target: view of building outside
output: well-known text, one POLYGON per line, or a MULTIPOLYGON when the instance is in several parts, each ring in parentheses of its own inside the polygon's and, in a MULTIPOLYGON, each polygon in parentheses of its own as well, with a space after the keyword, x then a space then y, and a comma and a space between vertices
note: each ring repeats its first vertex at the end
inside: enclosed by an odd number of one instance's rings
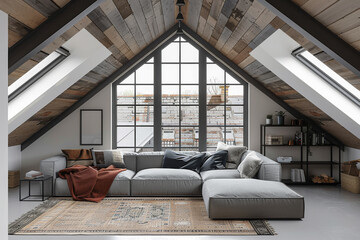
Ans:
POLYGON ((154 108, 161 107, 161 123, 162 149, 169 148, 175 150, 197 150, 199 145, 199 84, 206 84, 207 92, 207 116, 207 150, 214 150, 218 142, 222 141, 232 145, 243 145, 244 110, 243 105, 244 88, 240 83, 216 64, 207 59, 207 83, 199 83, 199 54, 197 49, 182 39, 178 39, 162 50, 161 73, 162 82, 161 93, 161 106, 154 106, 154 62, 152 58, 128 77, 117 86, 117 147, 127 151, 152 151, 154 146, 154 108))

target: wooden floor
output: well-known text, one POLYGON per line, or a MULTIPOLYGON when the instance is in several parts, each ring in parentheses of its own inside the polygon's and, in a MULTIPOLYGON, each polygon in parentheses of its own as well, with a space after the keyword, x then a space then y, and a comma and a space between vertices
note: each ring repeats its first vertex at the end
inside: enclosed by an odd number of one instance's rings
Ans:
MULTIPOLYGON (((324 239, 329 240, 355 240, 359 239, 360 215, 360 194, 354 194, 344 191, 340 187, 328 186, 293 186, 292 188, 305 197, 305 218, 302 220, 293 220, 269 221, 279 235, 266 237, 264 236, 250 236, 246 237, 232 236, 136 236, 106 236, 102 235, 100 239, 109 240, 120 240, 124 239, 137 240, 161 240, 165 239, 208 240, 223 239, 227 240, 244 239, 260 239, 283 240, 320 240, 324 239)), ((18 202, 18 189, 13 189, 9 191, 9 222, 14 220, 40 203, 28 202, 18 202)), ((37 239, 42 240, 73 239, 77 240, 88 239, 99 239, 99 236, 66 236, 9 236, 9 240, 33 240, 37 239)))

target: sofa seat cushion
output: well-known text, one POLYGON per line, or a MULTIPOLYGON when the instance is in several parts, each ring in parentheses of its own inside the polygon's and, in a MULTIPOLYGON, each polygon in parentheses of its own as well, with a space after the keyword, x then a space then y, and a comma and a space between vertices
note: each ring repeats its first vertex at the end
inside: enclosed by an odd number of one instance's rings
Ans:
POLYGON ((219 169, 217 170, 213 170, 205 171, 200 173, 203 182, 204 182, 210 179, 227 179, 240 178, 240 175, 237 169, 219 169))
POLYGON ((298 219, 304 217, 304 198, 298 194, 281 182, 257 180, 258 179, 212 179, 204 182, 202 192, 205 205, 210 218, 217 219, 298 219))
MULTIPOLYGON (((120 172, 115 178, 111 186, 107 195, 108 196, 130 196, 130 182, 132 178, 135 174, 135 172, 131 170, 125 170, 127 171, 120 172)), ((66 179, 56 178, 55 187, 55 196, 71 196, 66 179)))
POLYGON ((185 169, 176 169, 154 168, 149 169, 145 169, 140 171, 135 175, 131 181, 131 191, 132 196, 197 196, 201 195, 201 187, 202 183, 201 176, 197 173, 191 170, 185 169))

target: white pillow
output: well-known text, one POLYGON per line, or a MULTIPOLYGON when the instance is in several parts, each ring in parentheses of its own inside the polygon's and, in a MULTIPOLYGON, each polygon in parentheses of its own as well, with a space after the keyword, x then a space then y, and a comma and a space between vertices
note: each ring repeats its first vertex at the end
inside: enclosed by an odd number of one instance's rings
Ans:
POLYGON ((260 168, 261 164, 262 164, 263 160, 258 157, 255 151, 251 151, 251 152, 247 154, 247 155, 238 167, 238 169, 241 178, 253 178, 257 173, 260 168))
POLYGON ((226 164, 226 168, 232 168, 234 169, 238 167, 241 161, 242 154, 247 150, 247 147, 241 146, 228 145, 222 142, 218 142, 216 151, 223 150, 227 150, 228 152, 228 156, 226 164))

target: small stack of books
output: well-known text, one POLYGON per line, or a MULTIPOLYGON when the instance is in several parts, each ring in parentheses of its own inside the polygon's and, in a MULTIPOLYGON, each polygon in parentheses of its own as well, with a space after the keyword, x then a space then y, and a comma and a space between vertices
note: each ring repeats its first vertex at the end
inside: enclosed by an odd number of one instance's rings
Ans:
POLYGON ((306 182, 304 171, 303 169, 291 169, 291 178, 292 182, 306 182))
POLYGON ((43 173, 39 171, 32 170, 30 171, 25 174, 25 178, 28 179, 34 179, 44 177, 44 174, 43 173))

